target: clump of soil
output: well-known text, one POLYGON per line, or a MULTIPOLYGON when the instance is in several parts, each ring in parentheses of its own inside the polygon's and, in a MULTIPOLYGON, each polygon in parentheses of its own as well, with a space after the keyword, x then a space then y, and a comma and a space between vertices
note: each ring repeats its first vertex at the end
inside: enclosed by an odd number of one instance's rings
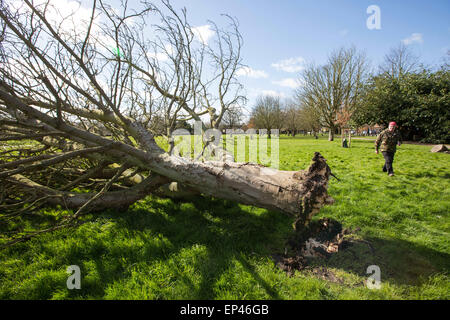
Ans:
POLYGON ((295 234, 292 238, 288 240, 284 255, 274 255, 273 257, 278 267, 285 271, 290 275, 294 274, 295 270, 302 270, 308 267, 308 259, 317 257, 328 258, 332 255, 347 248, 351 245, 351 241, 344 239, 344 235, 349 235, 360 230, 360 227, 354 230, 348 229, 342 229, 342 224, 337 221, 330 218, 323 218, 317 221, 313 221, 305 228, 295 234))

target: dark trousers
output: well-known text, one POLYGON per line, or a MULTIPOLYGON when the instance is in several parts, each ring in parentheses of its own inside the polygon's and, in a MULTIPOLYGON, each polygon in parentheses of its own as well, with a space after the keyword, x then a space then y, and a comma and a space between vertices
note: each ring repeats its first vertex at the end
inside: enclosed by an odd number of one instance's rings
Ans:
POLYGON ((395 153, 389 152, 382 152, 383 155, 385 160, 385 163, 383 167, 383 171, 387 171, 389 173, 387 174, 393 173, 393 165, 394 157, 395 153))

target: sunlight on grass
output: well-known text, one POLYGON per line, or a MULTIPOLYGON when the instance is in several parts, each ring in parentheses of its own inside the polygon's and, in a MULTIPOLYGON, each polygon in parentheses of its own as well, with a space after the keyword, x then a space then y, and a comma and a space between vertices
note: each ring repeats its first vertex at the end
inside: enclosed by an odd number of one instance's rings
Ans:
MULTIPOLYGON (((150 196, 134 205, 126 212, 111 210, 90 216, 90 221, 74 230, 63 230, 42 236, 0 251, 0 299, 356 299, 450 299, 450 285, 448 274, 450 263, 449 215, 450 210, 448 155, 429 153, 429 146, 401 145, 394 162, 395 177, 389 177, 381 171, 383 156, 374 154, 373 141, 352 140, 352 149, 340 148, 340 141, 329 142, 323 137, 318 140, 300 136, 294 138, 280 137, 280 170, 301 170, 307 167, 315 151, 319 151, 326 159, 333 172, 340 180, 330 179, 329 193, 336 201, 335 205, 324 207, 315 219, 329 217, 340 221, 345 228, 362 228, 356 237, 372 243, 374 252, 363 241, 329 258, 312 260, 311 267, 325 267, 336 275, 340 282, 327 281, 306 270, 290 277, 276 267, 271 257, 272 253, 282 253, 286 241, 292 233, 290 218, 275 212, 222 200, 201 197, 185 203, 150 196), (380 290, 369 290, 365 285, 367 265, 380 266, 382 286, 380 290), (68 290, 66 268, 70 265, 80 265, 82 279, 81 290, 68 290)), ((45 209, 36 223, 53 222, 61 216, 61 212, 54 209, 45 209)), ((1 226, 2 233, 8 233, 26 221, 17 221, 8 226, 1 226)), ((31 230, 36 227, 32 221, 27 220, 26 229, 31 230)))

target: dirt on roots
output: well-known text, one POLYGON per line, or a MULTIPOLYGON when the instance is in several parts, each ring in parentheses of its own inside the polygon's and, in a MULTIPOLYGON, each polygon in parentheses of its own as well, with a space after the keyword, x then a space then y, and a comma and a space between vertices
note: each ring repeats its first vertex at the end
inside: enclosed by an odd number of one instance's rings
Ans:
MULTIPOLYGON (((359 227, 353 230, 349 228, 343 229, 342 224, 335 220, 330 218, 323 218, 317 221, 313 221, 305 228, 300 231, 295 233, 288 241, 283 255, 274 254, 273 258, 277 266, 284 271, 290 276, 294 275, 295 271, 308 270, 320 278, 334 282, 341 282, 332 272, 328 271, 325 267, 313 268, 308 267, 308 260, 319 257, 327 259, 332 255, 338 252, 346 249, 359 240, 352 239, 351 235, 361 231, 359 227)), ((372 246, 368 243, 372 250, 372 246)))

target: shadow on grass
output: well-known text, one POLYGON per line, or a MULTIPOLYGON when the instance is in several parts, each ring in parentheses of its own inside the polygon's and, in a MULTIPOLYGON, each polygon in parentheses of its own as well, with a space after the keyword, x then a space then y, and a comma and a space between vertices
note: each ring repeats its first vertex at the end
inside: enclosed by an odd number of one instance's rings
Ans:
POLYGON ((415 178, 437 178, 450 179, 450 173, 445 172, 447 173, 438 174, 431 172, 423 171, 425 172, 416 173, 412 174, 412 177, 415 178))
MULTIPOLYGON (((131 276, 129 266, 158 262, 165 264, 172 259, 178 259, 178 255, 184 250, 189 250, 197 244, 206 249, 206 254, 196 257, 195 251, 189 265, 201 279, 195 284, 191 274, 186 275, 182 269, 172 268, 171 277, 189 289, 189 297, 179 296, 175 299, 213 299, 218 297, 218 284, 224 275, 229 276, 237 262, 270 299, 282 299, 280 293, 269 284, 253 265, 253 257, 266 258, 275 253, 282 253, 287 239, 292 235, 291 219, 281 214, 261 209, 246 209, 233 202, 199 197, 188 203, 179 203, 168 200, 148 200, 142 205, 124 212, 104 212, 100 217, 117 222, 118 228, 132 237, 138 234, 154 240, 146 242, 138 248, 110 243, 102 243, 96 248, 91 248, 88 254, 67 256, 67 261, 88 260, 94 261, 98 276, 96 280, 84 282, 81 292, 71 292, 70 297, 77 298, 92 296, 102 298, 108 285, 120 281, 126 282, 131 276), (117 263, 123 260, 127 262, 117 263)), ((367 278, 366 270, 369 265, 378 265, 381 270, 382 281, 388 281, 393 283, 414 285, 420 283, 426 276, 439 272, 448 272, 449 268, 450 255, 405 241, 372 238, 366 239, 371 245, 364 242, 358 242, 326 259, 314 259, 310 265, 340 269, 367 278)), ((160 298, 167 299, 163 294, 160 298)))
MULTIPOLYGON (((122 212, 113 211, 102 213, 101 217, 118 222, 120 228, 125 229, 131 234, 145 234, 166 239, 164 243, 157 244, 153 241, 144 244, 140 249, 140 254, 133 253, 123 248, 106 247, 94 254, 82 257, 78 254, 66 259, 74 261, 82 259, 94 260, 99 281, 96 285, 88 283, 79 293, 79 297, 91 294, 95 291, 95 296, 102 297, 108 285, 117 281, 126 281, 130 274, 126 271, 126 267, 110 267, 110 261, 127 260, 127 265, 136 265, 156 262, 167 263, 171 259, 176 259, 178 254, 184 250, 189 250, 194 246, 199 245, 206 248, 206 254, 194 260, 190 266, 201 276, 199 283, 193 283, 191 279, 175 268, 171 270, 172 276, 189 288, 189 299, 215 299, 218 293, 217 282, 237 264, 262 288, 270 299, 281 299, 279 293, 270 286, 256 270, 252 263, 252 257, 268 257, 277 242, 282 246, 285 240, 283 236, 290 231, 291 219, 280 214, 261 209, 245 211, 235 202, 198 197, 189 203, 179 203, 169 200, 147 201, 145 206, 122 212), (105 252, 108 258, 104 260, 105 252)), ((180 295, 179 299, 187 298, 180 295)))
POLYGON ((191 285, 192 290, 196 290, 195 299, 212 299, 216 296, 215 285, 221 276, 230 268, 233 261, 238 261, 241 265, 264 290, 271 299, 281 299, 279 293, 270 286, 258 273, 247 257, 252 255, 261 256, 267 256, 270 252, 269 243, 276 242, 276 238, 280 236, 279 229, 290 225, 288 217, 282 217, 277 213, 257 208, 259 215, 241 209, 236 202, 217 199, 207 199, 199 197, 192 202, 195 210, 177 210, 173 207, 167 208, 166 204, 157 203, 153 208, 158 208, 165 212, 169 209, 173 215, 174 219, 173 224, 177 226, 177 231, 168 233, 169 239, 175 244, 174 251, 193 244, 205 245, 208 251, 207 258, 199 262, 196 268, 202 272, 202 279, 197 290, 191 285))
POLYGON ((340 269, 354 274, 367 279, 371 275, 366 273, 369 266, 374 265, 380 267, 381 275, 381 280, 400 285, 419 285, 425 281, 429 276, 439 273, 448 273, 450 270, 450 255, 430 248, 399 239, 391 239, 365 238, 364 241, 353 243, 344 250, 331 255, 328 259, 322 258, 315 258, 310 261, 311 266, 316 267, 323 267, 340 269))

